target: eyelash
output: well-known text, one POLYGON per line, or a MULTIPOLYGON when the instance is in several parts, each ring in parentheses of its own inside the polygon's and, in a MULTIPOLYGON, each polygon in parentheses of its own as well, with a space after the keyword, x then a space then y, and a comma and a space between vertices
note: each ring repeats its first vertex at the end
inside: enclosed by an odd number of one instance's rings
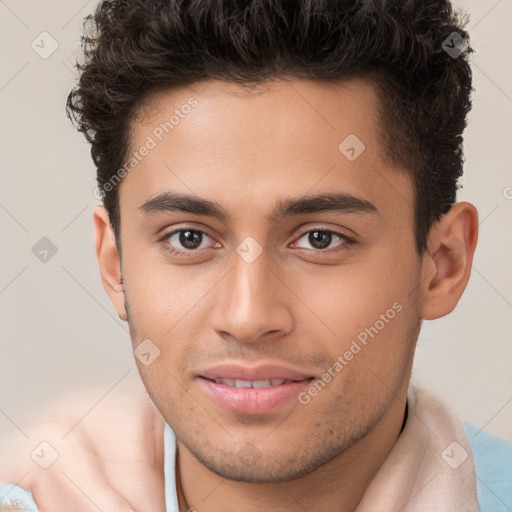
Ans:
MULTIPOLYGON (((317 232, 328 233, 339 237, 344 240, 333 249, 305 249, 309 252, 320 253, 340 253, 349 249, 356 244, 356 241, 345 234, 331 229, 326 229, 322 227, 314 227, 316 228, 311 228, 299 234, 296 240, 300 240, 303 236, 313 232, 317 232)), ((204 250, 204 249, 177 250, 168 243, 168 239, 175 234, 185 231, 192 231, 206 236, 212 238, 209 234, 201 230, 184 227, 165 234, 159 241, 162 244, 165 251, 179 258, 185 258, 193 256, 199 251, 204 250)))

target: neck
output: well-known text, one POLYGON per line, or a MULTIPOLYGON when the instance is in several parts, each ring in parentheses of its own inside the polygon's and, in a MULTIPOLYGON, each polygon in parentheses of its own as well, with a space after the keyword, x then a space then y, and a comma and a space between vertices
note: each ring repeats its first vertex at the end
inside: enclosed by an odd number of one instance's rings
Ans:
POLYGON ((352 512, 360 501, 366 489, 394 445, 401 431, 405 412, 406 389, 401 394, 393 399, 383 416, 370 430, 366 435, 357 441, 342 453, 314 471, 300 478, 289 481, 270 483, 251 483, 228 480, 217 475, 202 464, 178 441, 177 464, 176 472, 178 497, 180 512, 192 510, 215 512, 261 512, 261 510, 279 510, 283 512, 293 512, 307 510, 320 510, 328 512, 352 512))

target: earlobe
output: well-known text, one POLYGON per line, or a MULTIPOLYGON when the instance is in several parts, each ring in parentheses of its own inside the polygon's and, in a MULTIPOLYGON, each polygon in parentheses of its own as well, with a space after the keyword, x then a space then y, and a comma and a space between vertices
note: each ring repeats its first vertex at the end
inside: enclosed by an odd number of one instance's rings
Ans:
POLYGON ((120 259, 108 213, 104 207, 98 206, 95 210, 93 216, 95 235, 95 249, 100 271, 102 282, 105 290, 109 296, 115 307, 119 317, 123 320, 127 320, 125 305, 124 289, 122 279, 120 259))
POLYGON ((432 227, 428 241, 428 252, 423 256, 422 269, 422 306, 421 315, 423 319, 430 320, 447 315, 455 308, 466 287, 470 276, 473 258, 476 247, 478 234, 478 213, 474 206, 466 202, 457 203, 432 227))

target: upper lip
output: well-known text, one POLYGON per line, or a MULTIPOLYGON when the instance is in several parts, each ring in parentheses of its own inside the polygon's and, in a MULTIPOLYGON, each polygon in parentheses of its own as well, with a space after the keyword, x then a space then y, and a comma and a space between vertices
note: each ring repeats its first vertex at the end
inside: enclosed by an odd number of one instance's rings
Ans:
POLYGON ((294 381, 301 381, 311 378, 312 376, 292 369, 276 365, 263 365, 252 368, 238 364, 219 364, 206 369, 200 372, 199 376, 212 380, 225 378, 229 379, 253 381, 261 381, 274 379, 278 379, 294 381))

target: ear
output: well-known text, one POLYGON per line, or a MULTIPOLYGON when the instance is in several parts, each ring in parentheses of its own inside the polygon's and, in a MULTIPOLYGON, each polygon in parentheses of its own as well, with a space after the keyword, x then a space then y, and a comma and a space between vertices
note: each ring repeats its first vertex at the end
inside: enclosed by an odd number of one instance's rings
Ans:
POLYGON ((426 320, 430 320, 442 317, 453 311, 464 291, 469 279, 478 236, 478 214, 476 209, 472 204, 464 202, 454 204, 448 212, 442 216, 440 220, 432 226, 427 243, 428 248, 422 259, 422 302, 421 317, 426 320))
POLYGON ((109 214, 103 206, 98 206, 94 211, 93 215, 95 235, 95 249, 100 271, 102 282, 105 290, 113 303, 120 318, 123 320, 127 320, 125 305, 124 286, 123 288, 120 258, 116 245, 114 233, 110 224, 109 214))

